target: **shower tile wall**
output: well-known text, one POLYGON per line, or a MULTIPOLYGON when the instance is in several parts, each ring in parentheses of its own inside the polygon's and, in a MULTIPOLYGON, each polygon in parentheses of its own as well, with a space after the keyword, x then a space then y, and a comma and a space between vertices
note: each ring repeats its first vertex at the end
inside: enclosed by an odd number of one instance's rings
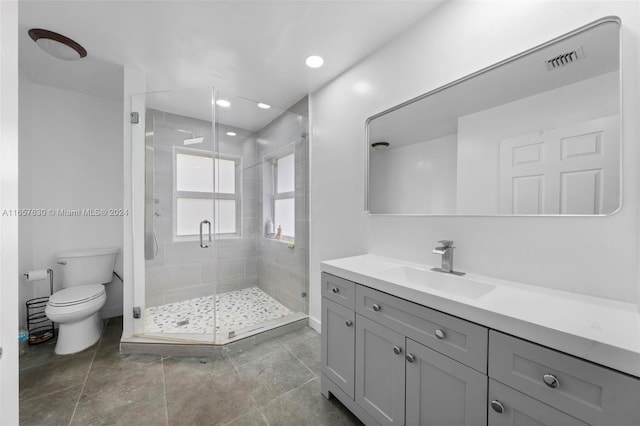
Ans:
MULTIPOLYGON (((158 245, 156 258, 146 261, 146 306, 150 307, 213 294, 214 288, 211 278, 214 270, 214 259, 213 248, 205 249, 201 248, 197 241, 173 242, 173 146, 183 146, 183 140, 193 136, 180 130, 192 131, 194 136, 205 136, 205 143, 191 146, 197 149, 212 150, 211 123, 204 121, 153 110, 148 110, 147 114, 153 114, 154 122, 154 192, 155 205, 154 226, 158 245)), ((257 270, 257 244, 255 236, 246 234, 244 238, 222 239, 217 241, 219 263, 216 269, 217 293, 257 286, 258 281, 257 270)), ((243 156, 243 146, 220 146, 221 152, 243 156)), ((243 195, 242 204, 252 204, 243 195)), ((246 196, 251 196, 251 191, 244 187, 246 196)))
POLYGON ((308 298, 302 296, 308 292, 308 173, 309 166, 308 155, 308 141, 306 137, 308 130, 308 98, 305 97, 285 113, 260 130, 256 136, 259 141, 258 159, 271 158, 293 142, 295 147, 295 199, 296 205, 295 220, 295 247, 290 249, 287 243, 264 237, 264 230, 271 213, 271 179, 269 173, 270 164, 264 163, 260 170, 262 171, 259 187, 262 191, 262 205, 259 225, 261 232, 258 242, 258 287, 294 312, 308 312, 308 298))

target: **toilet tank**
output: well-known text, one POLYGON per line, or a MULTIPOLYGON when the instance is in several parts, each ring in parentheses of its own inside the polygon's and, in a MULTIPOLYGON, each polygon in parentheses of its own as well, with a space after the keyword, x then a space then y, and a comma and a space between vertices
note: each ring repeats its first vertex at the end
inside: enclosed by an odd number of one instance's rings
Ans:
POLYGON ((68 250, 62 251, 57 254, 56 258, 61 275, 62 287, 65 288, 83 285, 111 283, 114 269, 116 256, 119 251, 118 247, 103 248, 68 250))

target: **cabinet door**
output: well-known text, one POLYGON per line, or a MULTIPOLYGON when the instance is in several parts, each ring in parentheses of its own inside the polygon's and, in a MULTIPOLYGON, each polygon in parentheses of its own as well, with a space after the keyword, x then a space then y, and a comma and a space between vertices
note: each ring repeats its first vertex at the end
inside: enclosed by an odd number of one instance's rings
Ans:
POLYGON ((356 315, 356 402, 368 413, 382 425, 404 425, 405 397, 405 381, 404 336, 360 315, 356 315))
POLYGON ((491 379, 489 379, 489 403, 490 405, 488 418, 490 426, 587 426, 587 424, 569 415, 513 389, 491 379))
POLYGON ((322 298, 322 372, 346 393, 350 398, 354 399, 355 337, 355 312, 325 298, 322 298))
POLYGON ((431 425, 482 426, 487 424, 487 377, 479 372, 410 339, 406 341, 406 425, 431 425))

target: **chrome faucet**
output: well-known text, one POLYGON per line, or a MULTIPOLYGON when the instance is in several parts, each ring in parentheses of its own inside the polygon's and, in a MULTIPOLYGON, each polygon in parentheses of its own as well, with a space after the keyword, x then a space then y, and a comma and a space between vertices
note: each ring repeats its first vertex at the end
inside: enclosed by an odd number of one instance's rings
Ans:
POLYGON ((453 266, 453 251, 455 247, 453 245, 453 241, 449 240, 442 240, 437 242, 442 245, 432 250, 432 254, 438 254, 442 256, 442 264, 441 268, 432 268, 433 271, 455 274, 456 275, 464 275, 465 273, 454 271, 453 266))

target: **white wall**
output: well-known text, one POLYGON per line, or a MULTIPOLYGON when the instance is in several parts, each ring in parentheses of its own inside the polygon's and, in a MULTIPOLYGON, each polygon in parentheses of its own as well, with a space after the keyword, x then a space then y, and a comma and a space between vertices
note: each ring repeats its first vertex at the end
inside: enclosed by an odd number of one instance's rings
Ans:
POLYGON ((320 316, 320 262, 327 259, 369 252, 433 265, 440 260, 430 252, 440 238, 456 241, 456 269, 490 276, 635 303, 638 299, 638 147, 639 132, 636 118, 640 112, 638 100, 638 34, 640 30, 640 4, 636 2, 596 1, 592 2, 496 1, 453 2, 446 3, 377 52, 312 95, 311 201, 310 306, 311 324, 317 326, 320 316), (372 115, 600 18, 616 14, 622 19, 623 71, 624 207, 614 216, 577 218, 559 217, 369 217, 364 212, 365 120, 372 115), (363 94, 353 89, 367 85, 372 89, 363 94))
MULTIPOLYGON (((19 151, 19 158, 26 159, 31 158, 31 89, 32 85, 24 73, 19 72, 19 136, 20 142, 18 147, 19 151)), ((23 273, 33 269, 33 218, 29 216, 18 217, 19 229, 19 270, 23 273)), ((19 206, 30 205, 32 196, 32 169, 30 161, 21 161, 19 169, 19 206)), ((29 299, 36 297, 35 286, 31 284, 25 285, 26 281, 23 275, 19 275, 19 323, 21 328, 26 328, 26 315, 25 302, 29 299)))
MULTIPOLYGON (((30 149, 21 150, 20 166, 21 172, 21 208, 48 209, 119 209, 123 207, 122 117, 123 109, 122 102, 97 97, 37 84, 22 84, 21 100, 29 106, 27 141, 30 139, 30 149)), ((30 232, 21 236, 21 254, 28 258, 27 249, 31 251, 31 269, 53 268, 54 272, 54 291, 60 288, 61 284, 59 269, 55 262, 55 253, 64 249, 116 246, 122 248, 123 216, 70 216, 52 215, 48 213, 45 217, 30 217, 30 232)), ((107 287, 107 302, 101 313, 105 317, 120 315, 122 311, 122 283, 115 278, 107 287)), ((26 283, 22 277, 21 289, 24 294, 47 295, 50 289, 47 281, 26 283)), ((116 260, 116 271, 122 272, 122 252, 116 260)))
MULTIPOLYGON (((18 208, 18 129, 19 125, 18 110, 18 6, 16 1, 1 1, 0 7, 0 78, 0 210, 12 210, 18 208)), ((18 221, 16 216, 0 216, 0 347, 4 350, 0 359, 0 425, 18 425, 18 344, 17 339, 18 317, 18 221)))
POLYGON ((537 131, 565 126, 604 117, 618 115, 619 109, 619 83, 618 72, 606 74, 513 102, 462 117, 458 121, 458 197, 457 201, 458 213, 465 214, 494 214, 499 211, 500 143, 502 139, 518 136, 537 131))
POLYGON ((446 214, 456 212, 457 136, 453 134, 431 140, 395 148, 391 146, 388 150, 370 150, 370 183, 369 206, 370 212, 380 214, 410 214, 423 213, 446 214))

